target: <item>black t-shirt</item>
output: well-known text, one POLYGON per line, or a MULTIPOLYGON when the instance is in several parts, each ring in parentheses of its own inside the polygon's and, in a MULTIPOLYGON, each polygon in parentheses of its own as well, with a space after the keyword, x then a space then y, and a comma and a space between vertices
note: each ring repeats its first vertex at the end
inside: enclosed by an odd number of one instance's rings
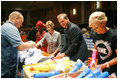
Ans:
MULTIPOLYGON (((115 50, 116 48, 117 50, 117 31, 110 28, 109 29, 105 34, 98 34, 92 30, 92 35, 91 36, 93 39, 93 41, 97 48, 98 54, 98 64, 101 64, 107 62, 116 57, 117 57, 115 50)), ((108 70, 107 68, 107 71, 116 72, 117 70, 117 65, 113 65, 115 66, 111 66, 108 70)))

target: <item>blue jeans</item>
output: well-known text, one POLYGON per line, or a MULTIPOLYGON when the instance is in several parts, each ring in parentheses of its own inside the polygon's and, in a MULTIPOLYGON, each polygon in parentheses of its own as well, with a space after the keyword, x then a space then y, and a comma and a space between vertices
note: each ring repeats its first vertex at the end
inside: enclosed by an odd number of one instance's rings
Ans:
POLYGON ((14 68, 2 76, 0 77, 3 78, 16 78, 17 76, 17 67, 14 67, 14 68))

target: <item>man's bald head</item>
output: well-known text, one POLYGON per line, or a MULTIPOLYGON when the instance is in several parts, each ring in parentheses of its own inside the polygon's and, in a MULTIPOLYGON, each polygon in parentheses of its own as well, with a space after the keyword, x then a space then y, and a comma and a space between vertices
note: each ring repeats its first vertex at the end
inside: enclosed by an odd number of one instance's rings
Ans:
POLYGON ((24 19, 23 15, 19 12, 18 11, 14 11, 9 15, 9 19, 8 20, 14 24, 17 28, 21 27, 24 20, 24 19))
POLYGON ((16 18, 16 17, 19 18, 23 18, 22 14, 20 12, 16 11, 12 12, 9 16, 9 20, 12 20, 16 18))

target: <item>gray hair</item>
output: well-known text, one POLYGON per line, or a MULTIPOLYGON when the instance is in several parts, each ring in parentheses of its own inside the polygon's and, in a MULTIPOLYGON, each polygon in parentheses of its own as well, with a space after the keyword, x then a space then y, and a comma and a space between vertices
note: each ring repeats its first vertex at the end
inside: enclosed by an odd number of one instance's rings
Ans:
POLYGON ((108 20, 104 12, 98 11, 94 12, 89 16, 89 21, 97 21, 101 22, 106 21, 108 20))
POLYGON ((57 14, 57 19, 58 19, 63 16, 65 20, 66 19, 67 21, 68 17, 67 14, 63 13, 62 13, 58 15, 57 14))
POLYGON ((21 13, 17 11, 13 11, 9 16, 9 20, 13 20, 14 19, 17 17, 18 18, 23 17, 21 13))

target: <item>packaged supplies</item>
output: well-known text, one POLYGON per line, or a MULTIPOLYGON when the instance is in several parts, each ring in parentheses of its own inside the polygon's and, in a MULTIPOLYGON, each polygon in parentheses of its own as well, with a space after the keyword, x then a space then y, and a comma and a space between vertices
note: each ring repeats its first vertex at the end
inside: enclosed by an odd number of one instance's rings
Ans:
POLYGON ((100 68, 96 68, 96 69, 92 71, 86 76, 83 78, 94 78, 101 74, 101 72, 100 68))
POLYGON ((42 73, 34 74, 33 77, 35 78, 45 78, 56 75, 60 74, 60 72, 58 71, 53 71, 49 72, 42 73))
POLYGON ((74 67, 75 63, 76 62, 70 61, 71 60, 67 57, 65 57, 61 59, 50 59, 52 58, 49 59, 36 64, 26 65, 25 64, 23 68, 26 79, 28 77, 29 78, 33 78, 33 75, 36 74, 41 73, 45 73, 53 71, 58 71, 62 74, 63 73, 67 73, 74 67))
POLYGON ((110 75, 108 71, 106 71, 102 73, 98 76, 95 78, 106 78, 110 75))
POLYGON ((80 62, 77 62, 74 67, 73 67, 71 71, 68 72, 70 73, 74 73, 75 72, 83 66, 84 65, 80 62))
POLYGON ((87 69, 83 70, 83 72, 81 72, 81 74, 75 78, 82 78, 89 74, 91 71, 91 69, 89 68, 85 68, 87 69))
POLYGON ((26 65, 34 64, 38 63, 39 60, 45 57, 45 56, 42 55, 43 51, 41 51, 41 50, 34 47, 33 47, 29 49, 24 51, 19 51, 20 62, 26 65))
POLYGON ((98 50, 93 49, 92 55, 92 59, 90 65, 91 66, 95 65, 96 63, 97 51, 98 50))

